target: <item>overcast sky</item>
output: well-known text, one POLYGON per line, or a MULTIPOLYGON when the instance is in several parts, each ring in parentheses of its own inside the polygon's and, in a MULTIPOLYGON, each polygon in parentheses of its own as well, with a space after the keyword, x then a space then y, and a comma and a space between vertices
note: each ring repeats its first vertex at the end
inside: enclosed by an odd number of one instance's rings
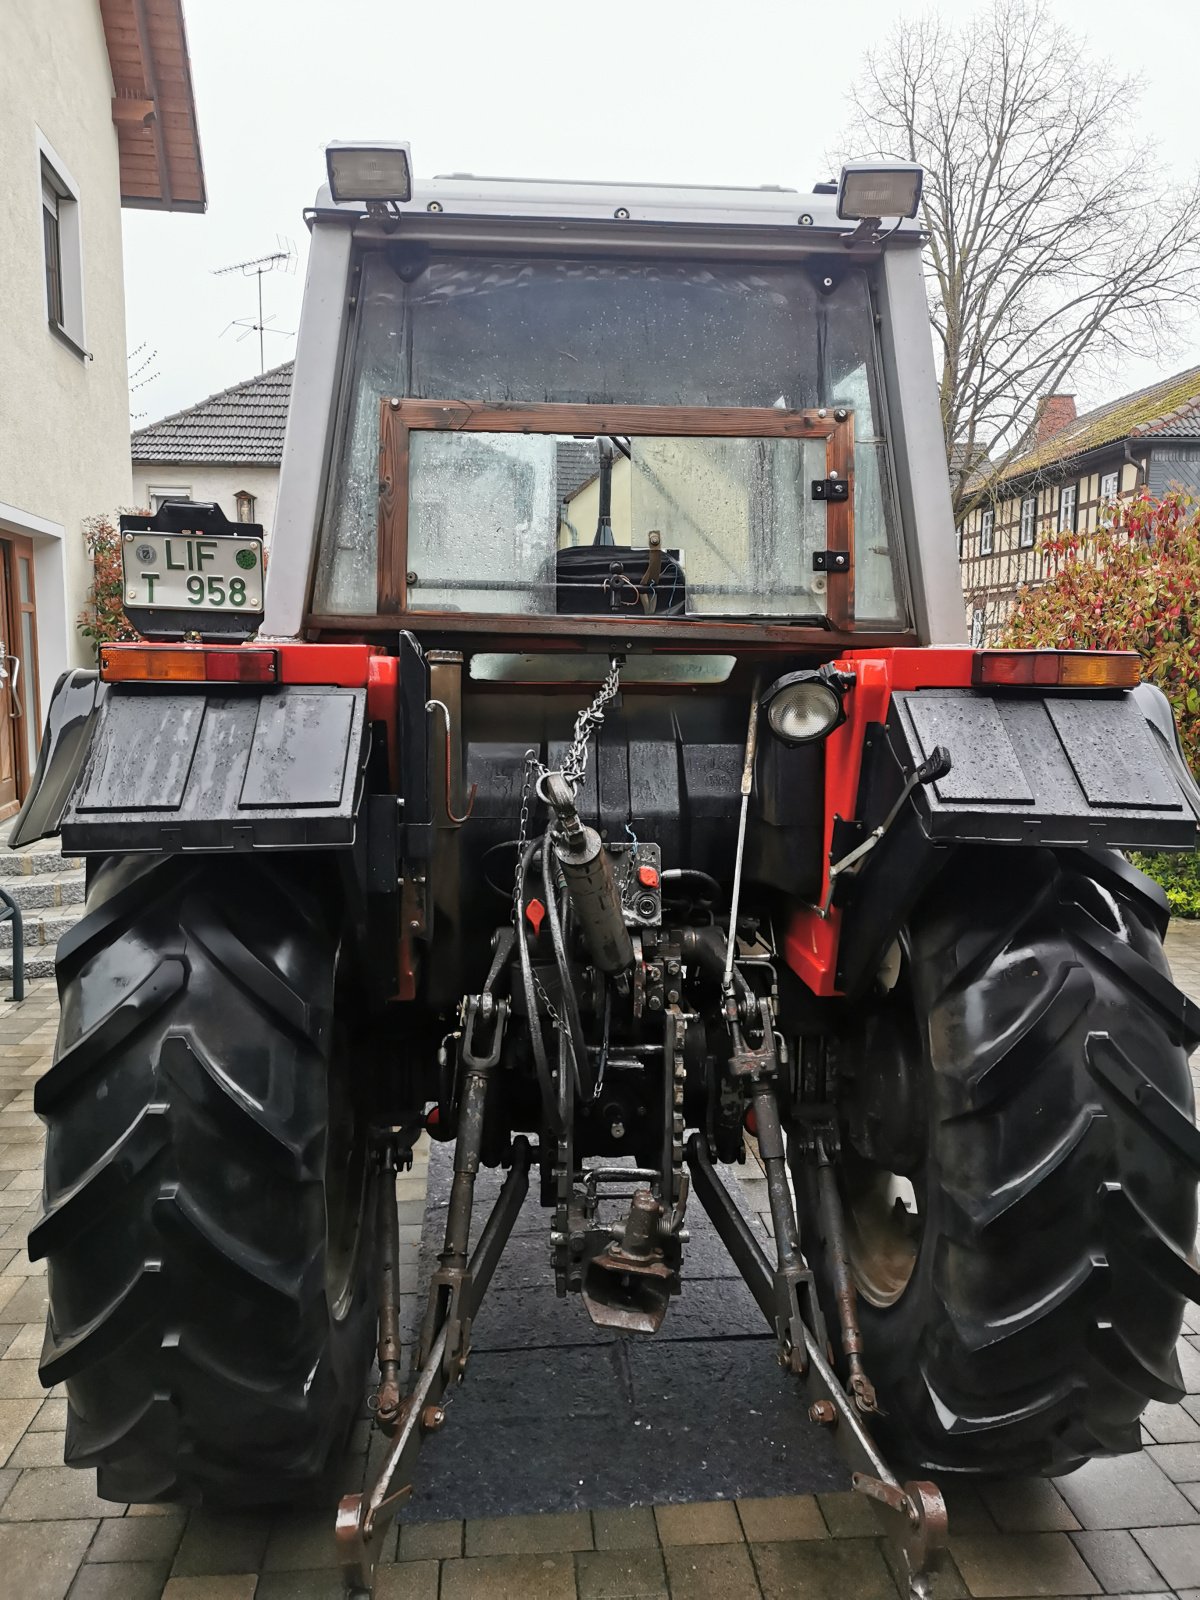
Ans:
MULTIPOLYGON (((793 0, 651 0, 598 7, 555 0, 455 0, 454 4, 412 5, 393 0, 184 0, 210 207, 204 217, 124 212, 129 347, 156 350, 154 380, 133 393, 136 427, 258 372, 258 336, 228 324, 255 315, 255 279, 214 271, 293 243, 297 258, 291 273, 264 277, 264 310, 287 335, 297 328, 307 246, 302 214, 323 178, 325 142, 356 137, 408 139, 419 176, 459 171, 502 175, 788 185, 804 191, 823 177, 846 112, 845 91, 869 42, 892 27, 898 8, 881 0, 837 0, 824 6, 793 0)), ((1200 118, 1196 113, 1200 10, 1195 0, 1161 0, 1137 14, 1121 0, 1050 0, 1056 15, 1124 69, 1144 75, 1141 127, 1180 176, 1200 167, 1200 118)), ((1200 321, 1193 321, 1166 366, 1138 360, 1077 385, 1081 408, 1200 362, 1200 321)), ((266 335, 267 366, 291 358, 295 337, 266 335)), ((946 15, 970 9, 962 0, 946 0, 946 15)))

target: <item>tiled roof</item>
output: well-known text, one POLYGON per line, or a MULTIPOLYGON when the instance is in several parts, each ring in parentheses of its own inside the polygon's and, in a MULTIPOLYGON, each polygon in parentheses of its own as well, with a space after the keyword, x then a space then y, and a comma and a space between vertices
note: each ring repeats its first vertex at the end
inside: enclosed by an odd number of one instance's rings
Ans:
POLYGON ((598 474, 598 456, 595 441, 588 439, 560 439, 557 444, 557 493, 560 501, 569 500, 588 482, 598 474))
POLYGON ((280 465, 294 365, 288 362, 261 375, 245 381, 132 433, 131 448, 133 461, 198 465, 280 465))
MULTIPOLYGON (((1200 367, 1194 367, 1148 387, 1109 402, 1081 416, 1031 450, 1017 457, 1004 468, 1001 481, 1029 475, 1078 457, 1107 444, 1148 435, 1163 437, 1200 437, 1200 367)), ((987 481, 981 473, 978 482, 987 481)))

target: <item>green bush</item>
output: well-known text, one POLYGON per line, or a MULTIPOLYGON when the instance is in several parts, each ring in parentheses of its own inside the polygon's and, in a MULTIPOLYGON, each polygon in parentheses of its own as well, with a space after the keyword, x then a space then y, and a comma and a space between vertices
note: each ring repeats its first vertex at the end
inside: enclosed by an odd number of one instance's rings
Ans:
POLYGON ((1161 852, 1152 854, 1130 853, 1130 861, 1164 888, 1173 915, 1186 918, 1200 918, 1200 852, 1161 852))

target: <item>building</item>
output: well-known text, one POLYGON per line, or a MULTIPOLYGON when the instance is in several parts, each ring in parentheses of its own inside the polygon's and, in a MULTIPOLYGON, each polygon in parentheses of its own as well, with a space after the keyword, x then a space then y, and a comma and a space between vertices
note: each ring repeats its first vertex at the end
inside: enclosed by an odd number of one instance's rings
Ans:
POLYGON ((262 523, 268 540, 272 527, 290 393, 293 363, 288 362, 133 432, 131 443, 134 503, 155 510, 166 498, 181 497, 217 503, 231 520, 262 523))
POLYGON ((0 446, 0 818, 12 814, 22 797, 35 761, 44 705, 59 673, 91 656, 75 625, 92 577, 81 531, 85 518, 130 502, 129 419, 120 207, 203 212, 205 189, 181 0, 6 0, 0 13, 0 446))
POLYGON ((1200 493, 1200 367, 1195 367, 1078 416, 1073 395, 1049 395, 1040 406, 1030 445, 994 479, 977 470, 972 485, 981 496, 959 527, 959 552, 971 639, 974 643, 998 641, 1022 585, 1035 585, 1046 577, 1045 541, 1058 533, 1092 533, 1112 514, 1115 503, 1145 490, 1157 496, 1176 486, 1200 493))

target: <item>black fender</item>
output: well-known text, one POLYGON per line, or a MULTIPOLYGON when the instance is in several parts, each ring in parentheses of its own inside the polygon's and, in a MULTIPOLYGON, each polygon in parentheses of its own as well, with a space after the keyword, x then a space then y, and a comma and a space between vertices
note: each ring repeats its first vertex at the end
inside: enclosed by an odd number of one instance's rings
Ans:
POLYGON ((95 670, 71 669, 61 675, 55 685, 48 709, 45 727, 29 791, 13 825, 9 839, 10 848, 19 848, 58 834, 66 804, 90 746, 93 728, 108 688, 95 670))
POLYGON ((355 842, 370 745, 365 688, 302 684, 257 687, 136 683, 101 684, 95 673, 67 673, 54 690, 33 788, 14 829, 12 843, 19 845, 58 831, 68 854, 211 852, 256 849, 350 848, 355 842))
POLYGON ((1200 792, 1183 756, 1169 703, 1158 688, 1145 684, 1132 691, 1101 693, 982 692, 958 687, 893 692, 886 722, 867 730, 856 821, 834 827, 834 863, 883 830, 853 870, 840 877, 835 903, 843 909, 836 984, 842 993, 852 994, 871 978, 913 906, 958 850, 973 845, 1047 848, 1072 851, 1193 850, 1200 834, 1200 792), (930 781, 909 786, 909 780, 941 747, 949 754, 949 765, 930 781))

